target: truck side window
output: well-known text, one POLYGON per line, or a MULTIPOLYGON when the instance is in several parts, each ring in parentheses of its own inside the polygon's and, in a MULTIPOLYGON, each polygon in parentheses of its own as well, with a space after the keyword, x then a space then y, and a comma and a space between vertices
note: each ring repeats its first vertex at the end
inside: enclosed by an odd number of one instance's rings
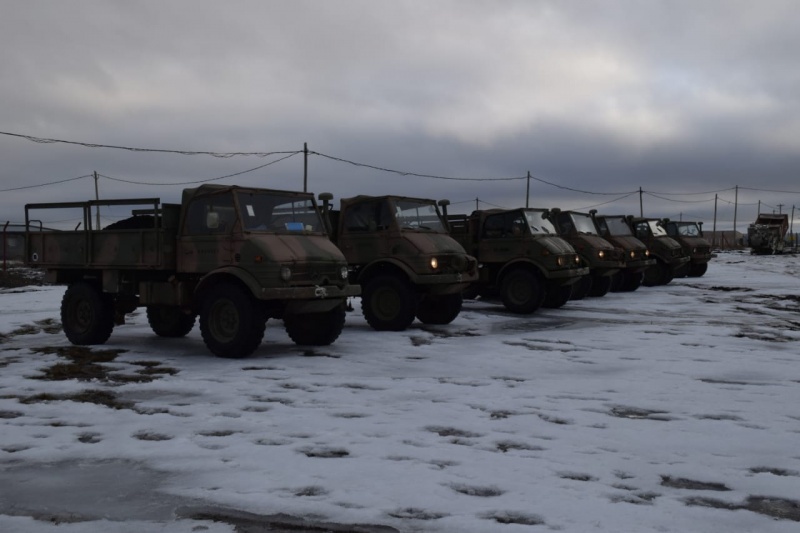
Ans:
POLYGON ((388 203, 383 199, 376 201, 368 201, 349 207, 345 212, 344 225, 344 229, 349 232, 367 232, 388 229, 391 220, 388 203))
POLYGON ((488 238, 498 238, 503 237, 505 228, 505 218, 504 214, 500 214, 496 215, 492 215, 487 217, 484 223, 483 230, 483 237, 488 238))
POLYGON ((236 215, 232 195, 228 194, 217 195, 200 197, 191 203, 188 209, 185 226, 187 235, 202 235, 230 233, 236 221, 236 215))
POLYGON ((649 227, 647 222, 641 222, 636 224, 635 229, 636 237, 640 239, 647 239, 649 236, 649 227))

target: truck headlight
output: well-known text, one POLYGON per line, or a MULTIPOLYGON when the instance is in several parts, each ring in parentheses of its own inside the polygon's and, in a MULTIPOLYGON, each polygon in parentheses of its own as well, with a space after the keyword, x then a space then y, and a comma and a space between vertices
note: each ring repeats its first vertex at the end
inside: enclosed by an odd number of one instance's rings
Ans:
POLYGON ((438 267, 438 261, 436 257, 432 257, 430 260, 430 266, 432 270, 436 270, 438 267))
POLYGON ((635 259, 636 255, 636 251, 635 250, 631 250, 633 251, 630 251, 630 257, 631 259, 635 259))
POLYGON ((348 278, 349 273, 348 271, 348 267, 346 266, 342 266, 340 272, 341 277, 343 280, 348 278))
POLYGON ((650 257, 650 252, 648 248, 644 253, 645 257, 650 257))
POLYGON ((603 259, 605 256, 605 251, 601 250, 598 253, 598 257, 599 259, 603 259))
POLYGON ((292 275, 291 269, 287 266, 283 266, 280 270, 280 276, 283 281, 288 281, 291 279, 292 275))
POLYGON ((557 265, 561 267, 565 266, 566 262, 566 260, 564 256, 558 256, 557 259, 557 265))
POLYGON ((580 265, 581 261, 581 259, 579 255, 575 255, 574 258, 574 262, 576 265, 580 265))

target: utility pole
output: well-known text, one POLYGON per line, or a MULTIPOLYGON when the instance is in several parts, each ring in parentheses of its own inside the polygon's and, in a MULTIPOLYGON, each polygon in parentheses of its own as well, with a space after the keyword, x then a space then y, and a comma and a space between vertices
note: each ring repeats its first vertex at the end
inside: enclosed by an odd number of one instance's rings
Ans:
POLYGON ((733 235, 734 245, 736 245, 736 229, 737 223, 738 201, 738 184, 735 187, 735 193, 734 212, 733 231, 733 235))
MULTIPOLYGON (((96 200, 99 201, 99 192, 98 183, 99 177, 97 171, 94 171, 93 174, 95 182, 95 192, 96 200)), ((100 218, 99 205, 96 205, 96 230, 100 230, 100 218)))
POLYGON ((642 192, 642 188, 641 185, 639 189, 640 205, 640 217, 643 217, 643 209, 642 192))
POLYGON ((476 211, 479 210, 479 199, 477 196, 475 200, 476 202, 476 211))
POLYGON ((531 175, 531 174, 529 170, 527 173, 527 179, 526 198, 526 202, 525 207, 528 208, 529 206, 530 183, 531 175))
POLYGON ((781 203, 777 204, 778 210, 778 214, 782 214, 782 208, 784 204, 779 204, 781 203))
POLYGON ((715 194, 714 214, 713 223, 713 228, 712 247, 716 247, 716 232, 717 212, 717 208, 718 194, 715 194))
POLYGON ((307 141, 304 145, 304 175, 303 188, 303 192, 307 192, 308 167, 308 152, 307 141))

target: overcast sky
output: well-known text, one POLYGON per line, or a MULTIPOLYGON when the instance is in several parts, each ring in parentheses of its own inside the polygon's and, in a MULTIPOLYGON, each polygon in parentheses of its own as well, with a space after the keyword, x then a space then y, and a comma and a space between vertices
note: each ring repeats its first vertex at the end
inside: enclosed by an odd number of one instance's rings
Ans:
MULTIPOLYGON (((447 180, 398 174, 357 166, 313 154, 308 157, 308 190, 343 196, 387 193, 451 199, 453 212, 470 212, 479 198, 481 207, 517 207, 525 204, 526 179, 530 170, 530 205, 638 214, 641 187, 645 215, 703 219, 710 230, 718 194, 718 225, 733 225, 735 186, 739 186, 738 230, 754 219, 759 200, 763 211, 800 209, 800 12, 796 1, 533 1, 398 0, 280 1, 0 1, 0 131, 49 139, 167 150, 252 152, 310 151, 345 160, 408 173, 498 181, 447 180)), ((184 185, 141 185, 119 181, 166 184, 210 179, 248 170, 285 156, 219 158, 35 143, 19 137, 0 135, 0 220, 20 221, 27 202, 86 200, 95 196, 93 177, 35 188, 8 190, 100 173, 100 197, 157 197, 176 202, 184 185)), ((214 182, 303 190, 302 153, 252 172, 214 182)))

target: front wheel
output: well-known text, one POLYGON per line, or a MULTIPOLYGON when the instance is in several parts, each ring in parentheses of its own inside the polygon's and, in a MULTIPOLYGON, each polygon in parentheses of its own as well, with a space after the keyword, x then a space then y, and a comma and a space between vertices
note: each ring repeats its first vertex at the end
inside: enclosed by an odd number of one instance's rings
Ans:
POLYGON ((189 333, 193 328, 195 323, 195 316, 192 314, 186 314, 180 308, 167 306, 148 306, 146 312, 149 325, 155 334, 162 337, 175 338, 183 337, 189 333))
POLYGON ((563 307, 570 299, 572 293, 573 287, 572 285, 556 285, 548 288, 543 305, 544 307, 552 309, 563 307))
POLYGON ((611 276, 594 276, 591 289, 588 296, 595 297, 601 297, 606 295, 610 291, 612 282, 611 276))
POLYGON ((286 332, 297 345, 316 346, 324 346, 332 344, 339 336, 345 324, 345 310, 344 305, 339 305, 327 312, 285 315, 283 320, 286 332))
POLYGON ((115 313, 113 299, 91 283, 83 282, 78 282, 69 286, 66 291, 61 304, 61 317, 63 330, 71 343, 77 345, 93 345, 105 343, 110 336, 114 326, 114 317, 115 313))
POLYGON ((624 282, 622 286, 621 291, 626 292, 632 292, 637 290, 642 284, 644 276, 644 272, 627 272, 625 275, 624 282))
POLYGON ((407 282, 391 275, 377 276, 366 283, 362 291, 362 310, 365 318, 371 327, 379 331, 402 331, 408 328, 414 320, 417 309, 417 299, 416 292, 407 282))
POLYGON ((419 304, 416 315, 419 320, 424 324, 437 325, 445 325, 451 323, 460 313, 463 304, 462 293, 454 293, 456 294, 439 295, 435 296, 427 295, 419 304))
POLYGON ((573 285, 572 293, 570 297, 571 300, 581 300, 590 295, 593 283, 593 278, 589 275, 584 275, 578 282, 573 285))
POLYGON ((655 286, 664 285, 672 281, 674 275, 671 268, 665 263, 658 258, 656 264, 651 266, 646 269, 644 274, 643 285, 650 287, 655 286))
POLYGON ((533 312, 541 306, 545 297, 545 292, 544 287, 540 279, 532 271, 521 269, 515 269, 504 276, 501 285, 501 295, 504 306, 511 312, 521 314, 528 314, 533 312))
POLYGON ((690 277, 700 277, 704 275, 707 271, 708 263, 702 263, 700 264, 695 264, 690 267, 688 275, 690 277))
POLYGON ((228 283, 222 283, 210 289, 203 299, 200 317, 200 326, 202 338, 210 351, 219 357, 228 358, 241 358, 250 355, 261 344, 266 326, 266 318, 254 298, 240 286, 228 283))

